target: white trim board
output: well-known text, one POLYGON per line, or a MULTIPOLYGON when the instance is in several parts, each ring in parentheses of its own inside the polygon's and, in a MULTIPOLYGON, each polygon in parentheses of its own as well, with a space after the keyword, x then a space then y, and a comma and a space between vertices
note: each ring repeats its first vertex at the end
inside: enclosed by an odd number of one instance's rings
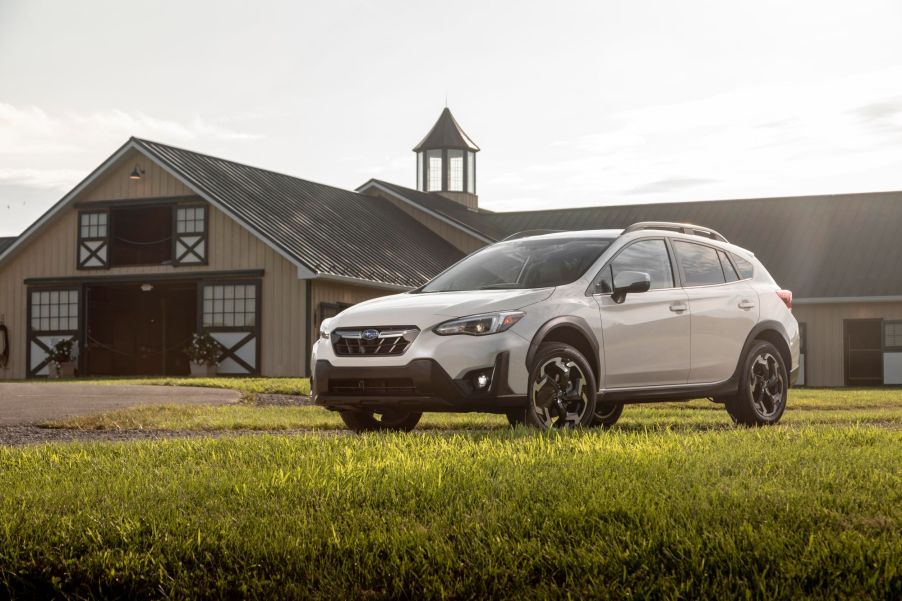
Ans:
POLYGON ((342 283, 380 289, 391 290, 401 292, 408 291, 414 289, 412 286, 406 286, 382 282, 378 282, 349 276, 344 276, 333 274, 321 273, 314 278, 315 281, 321 281, 342 283))

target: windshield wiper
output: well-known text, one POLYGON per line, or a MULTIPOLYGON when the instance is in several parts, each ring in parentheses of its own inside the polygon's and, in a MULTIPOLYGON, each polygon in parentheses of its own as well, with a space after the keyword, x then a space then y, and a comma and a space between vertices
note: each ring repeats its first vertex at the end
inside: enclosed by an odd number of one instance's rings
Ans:
POLYGON ((522 287, 517 283, 497 283, 493 284, 490 284, 480 287, 479 290, 498 289, 517 289, 522 287))

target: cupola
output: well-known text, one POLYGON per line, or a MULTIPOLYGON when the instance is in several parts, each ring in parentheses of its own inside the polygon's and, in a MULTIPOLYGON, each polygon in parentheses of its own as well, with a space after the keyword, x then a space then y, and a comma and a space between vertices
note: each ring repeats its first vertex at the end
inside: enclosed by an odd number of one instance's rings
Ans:
POLYGON ((473 210, 478 209, 478 198, 476 194, 476 154, 480 149, 461 128, 446 106, 434 126, 420 143, 413 149, 417 158, 417 190, 427 192, 436 192, 473 210))

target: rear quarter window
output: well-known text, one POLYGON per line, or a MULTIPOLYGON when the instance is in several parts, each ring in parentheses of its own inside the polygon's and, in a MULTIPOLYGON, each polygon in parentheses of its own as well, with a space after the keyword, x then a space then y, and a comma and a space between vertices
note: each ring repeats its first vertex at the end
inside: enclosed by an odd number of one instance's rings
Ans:
POLYGON ((741 279, 745 279, 752 278, 754 274, 754 267, 752 263, 733 253, 731 253, 734 262, 738 270, 741 279))

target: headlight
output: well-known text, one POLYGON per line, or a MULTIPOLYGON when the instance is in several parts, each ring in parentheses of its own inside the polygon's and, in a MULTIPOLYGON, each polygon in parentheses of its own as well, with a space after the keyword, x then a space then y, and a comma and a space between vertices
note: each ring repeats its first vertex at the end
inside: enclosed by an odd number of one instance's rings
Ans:
POLYGON ((331 321, 331 318, 325 318, 321 323, 319 333, 321 339, 329 339, 330 333, 329 325, 331 321))
POLYGON ((520 311, 503 311, 501 312, 481 314, 456 319, 444 322, 435 327, 433 331, 439 335, 456 335, 460 334, 478 336, 498 333, 506 331, 521 319, 526 314, 520 311))

